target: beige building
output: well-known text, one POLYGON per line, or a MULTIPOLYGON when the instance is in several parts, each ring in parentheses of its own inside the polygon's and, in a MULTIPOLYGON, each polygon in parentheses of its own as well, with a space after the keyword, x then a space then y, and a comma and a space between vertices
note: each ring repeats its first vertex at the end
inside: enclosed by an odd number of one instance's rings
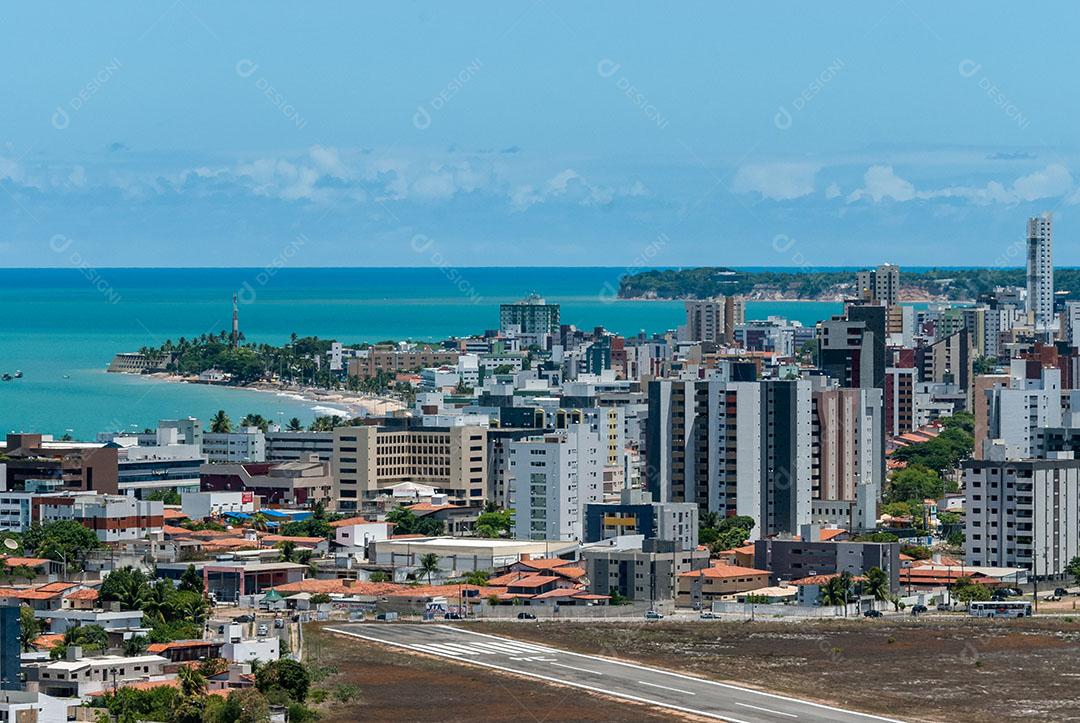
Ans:
POLYGON ((684 572, 678 575, 676 604, 680 607, 703 607, 715 600, 721 600, 727 597, 767 587, 770 575, 768 571, 715 562, 712 566, 699 570, 684 572))
POLYGON ((680 340, 710 342, 721 344, 729 344, 733 342, 735 325, 745 323, 745 308, 743 300, 730 296, 703 300, 691 300, 685 302, 686 324, 678 330, 680 340))
POLYGON ((354 511, 362 508, 364 500, 374 498, 387 488, 403 482, 412 482, 430 486, 439 494, 445 494, 452 500, 480 506, 486 499, 487 456, 486 452, 487 428, 474 426, 442 427, 397 426, 389 427, 372 425, 335 428, 332 463, 335 489, 336 508, 343 511, 354 511))
POLYGON ((402 350, 398 349, 370 349, 366 356, 350 359, 348 365, 348 376, 363 379, 374 377, 381 372, 392 374, 445 365, 457 365, 459 352, 455 350, 433 349, 429 347, 419 349, 402 350))

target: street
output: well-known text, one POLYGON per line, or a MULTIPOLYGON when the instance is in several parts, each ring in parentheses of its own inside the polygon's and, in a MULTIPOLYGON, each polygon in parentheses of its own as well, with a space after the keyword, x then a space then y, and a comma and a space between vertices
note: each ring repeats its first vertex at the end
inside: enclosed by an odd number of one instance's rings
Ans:
POLYGON ((735 723, 774 723, 780 721, 838 721, 842 723, 863 723, 894 720, 718 682, 628 662, 593 656, 437 624, 361 624, 334 625, 326 630, 392 646, 503 671, 625 699, 735 723))

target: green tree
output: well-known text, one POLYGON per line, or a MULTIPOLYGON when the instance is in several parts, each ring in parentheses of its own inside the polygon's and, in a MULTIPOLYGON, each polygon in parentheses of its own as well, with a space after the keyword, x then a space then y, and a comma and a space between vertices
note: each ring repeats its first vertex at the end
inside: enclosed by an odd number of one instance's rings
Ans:
POLYGON ((99 597, 102 602, 118 602, 122 610, 134 610, 141 609, 150 600, 152 593, 148 578, 142 570, 129 566, 112 571, 106 576, 99 591, 99 597))
POLYGON ((822 606, 839 606, 845 604, 847 597, 847 590, 844 580, 838 575, 829 579, 824 586, 821 587, 819 593, 820 594, 819 601, 822 606))
POLYGON ((888 502, 895 503, 917 503, 921 505, 924 499, 939 499, 947 489, 940 473, 921 465, 913 464, 896 472, 891 476, 886 497, 888 502))
POLYGON ((486 586, 491 574, 485 570, 475 570, 465 575, 465 584, 479 586, 486 586))
POLYGON ((32 648, 33 641, 40 635, 43 628, 42 622, 35 617, 34 612, 28 605, 20 605, 20 644, 23 652, 29 652, 32 648))
POLYGON ((211 418, 211 433, 227 433, 232 431, 232 422, 225 410, 221 409, 211 418))
POLYGON ((37 523, 33 524, 24 535, 23 543, 26 548, 39 556, 66 563, 69 569, 79 569, 84 561, 87 553, 102 546, 95 533, 77 521, 63 520, 42 525, 37 523))
POLYGON ((205 586, 203 578, 191 563, 182 574, 178 588, 181 591, 187 591, 196 593, 202 595, 205 591, 205 586))
POLYGON ((293 417, 288 421, 286 429, 291 432, 298 432, 303 431, 304 428, 302 423, 299 418, 293 417))
POLYGON ((866 579, 863 586, 864 592, 869 595, 873 595, 876 600, 886 600, 890 592, 890 582, 886 573, 880 567, 872 567, 866 571, 866 579))
POLYGON ((952 596, 959 601, 965 603, 969 603, 973 601, 986 601, 991 599, 992 594, 987 586, 976 583, 969 577, 962 577, 957 579, 952 588, 952 596))
POLYGON ((508 535, 513 525, 513 510, 498 510, 496 511, 486 511, 479 515, 475 528, 476 537, 489 538, 498 538, 508 535))
POLYGON ((296 543, 290 540, 287 540, 277 545, 281 552, 281 561, 286 562, 292 562, 295 555, 297 546, 296 543))
POLYGON ((422 575, 426 573, 428 580, 428 584, 432 585, 432 575, 439 570, 439 556, 435 553, 426 553, 420 558, 419 571, 422 575))
POLYGON ((249 413, 241 419, 239 426, 242 427, 258 427, 263 433, 267 432, 270 423, 271 422, 260 414, 253 413, 249 413))
POLYGON ((175 489, 159 489, 151 492, 144 498, 151 501, 160 501, 167 505, 181 505, 182 501, 180 493, 175 489))
POLYGON ((1080 585, 1080 556, 1075 556, 1070 560, 1065 569, 1066 573, 1072 576, 1076 585, 1080 585))
POLYGON ((147 650, 149 642, 145 636, 141 635, 134 635, 123 642, 123 647, 124 655, 130 657, 138 656, 144 654, 147 650))
POLYGON ((375 571, 369 574, 369 581, 375 583, 383 583, 392 581, 389 573, 382 571, 375 571))
POLYGON ((303 665, 298 662, 288 659, 282 659, 267 664, 259 668, 256 674, 256 686, 260 692, 267 695, 270 691, 277 690, 283 691, 292 701, 303 703, 306 699, 311 680, 310 675, 303 665))

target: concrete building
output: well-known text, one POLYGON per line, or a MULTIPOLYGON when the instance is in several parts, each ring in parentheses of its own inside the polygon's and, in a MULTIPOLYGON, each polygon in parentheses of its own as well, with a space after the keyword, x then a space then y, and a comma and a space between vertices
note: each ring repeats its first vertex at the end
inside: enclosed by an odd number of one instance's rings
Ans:
POLYGON ((709 566, 696 570, 683 572, 678 575, 676 604, 680 607, 690 607, 694 609, 710 608, 712 601, 733 600, 741 593, 749 593, 769 586, 770 573, 764 570, 714 561, 709 566))
POLYGON ((371 499, 395 485, 405 482, 419 483, 434 488, 436 493, 445 494, 452 500, 472 505, 482 505, 486 500, 487 465, 486 452, 487 428, 474 426, 420 427, 404 420, 388 426, 339 427, 334 432, 334 452, 332 464, 335 486, 336 509, 347 512, 360 510, 365 499, 371 499))
POLYGON ((722 516, 745 515, 755 519, 754 538, 785 532, 794 534, 800 525, 810 522, 812 494, 813 434, 812 382, 806 380, 747 382, 655 380, 648 385, 649 407, 647 434, 646 487, 657 501, 694 502, 704 511, 715 511, 722 516))
POLYGON ((558 304, 548 304, 543 298, 536 294, 531 294, 524 299, 514 303, 500 305, 500 329, 505 332, 511 327, 516 327, 519 334, 526 335, 540 335, 547 334, 558 335, 560 328, 560 308, 558 304))
POLYGON ((1080 301, 1069 301, 1065 303, 1065 308, 1062 319, 1062 338, 1072 347, 1080 348, 1080 301))
MULTIPOLYGON (((1014 359, 1011 363, 1008 387, 991 386, 985 390, 986 406, 986 436, 975 440, 977 446, 982 445, 982 457, 986 458, 991 445, 1001 445, 1007 459, 1022 459, 1038 456, 1037 443, 1038 429, 1042 427, 1062 427, 1061 373, 1059 369, 1042 367, 1038 362, 1014 359)), ((981 425, 977 425, 977 430, 981 432, 981 425)))
POLYGON ((837 573, 848 572, 855 576, 862 575, 871 568, 880 568, 888 577, 892 592, 899 588, 899 543, 854 542, 826 540, 822 539, 822 530, 816 526, 808 525, 803 528, 799 539, 760 539, 755 542, 754 560, 755 566, 769 571, 772 585, 782 581, 790 581, 816 575, 831 575, 837 573))
POLYGON ((104 543, 112 543, 144 539, 148 537, 162 535, 164 522, 163 502, 142 500, 122 495, 76 494, 74 495, 50 496, 36 500, 38 521, 44 524, 60 521, 73 520, 94 531, 100 541, 104 543))
POLYGON ((856 502, 856 529, 872 529, 876 526, 877 506, 885 476, 884 455, 882 390, 872 388, 852 389, 830 388, 813 392, 814 424, 814 463, 812 469, 813 500, 856 502))
POLYGON ((969 460, 962 464, 967 502, 964 519, 966 540, 966 563, 973 566, 1022 567, 1038 578, 1063 575, 1070 560, 1080 553, 1080 459, 984 460, 969 460))
POLYGON ((863 300, 888 306, 898 305, 899 299, 899 279, 900 271, 899 266, 888 264, 883 264, 874 269, 857 272, 856 278, 859 296, 863 300))
POLYGON ((842 387, 884 387, 885 369, 884 355, 886 327, 886 308, 882 306, 849 304, 844 315, 818 323, 818 358, 820 368, 842 387))
POLYGON ((974 349, 970 332, 963 328, 916 351, 916 363, 920 370, 920 381, 954 385, 962 391, 965 401, 965 409, 971 409, 971 401, 970 397, 973 380, 974 349))
POLYGON ((510 443, 510 464, 512 469, 511 496, 514 507, 514 534, 517 539, 545 540, 583 540, 585 506, 603 500, 602 452, 599 437, 583 425, 571 425, 567 428, 510 443))
POLYGON ((199 470, 205 460, 199 447, 193 444, 180 443, 178 429, 158 427, 154 444, 148 445, 135 444, 136 440, 131 438, 117 437, 111 443, 118 446, 118 492, 142 499, 156 492, 174 490, 181 492, 199 490, 199 470))
POLYGON ((257 427, 245 427, 237 431, 224 433, 204 432, 203 437, 202 451, 208 462, 214 463, 261 462, 266 460, 266 446, 264 433, 257 427))
POLYGON ((118 487, 118 455, 116 447, 95 443, 56 441, 47 435, 33 434, 7 434, 5 447, 0 451, 5 457, 6 489, 12 491, 24 490, 29 480, 58 480, 58 490, 82 492, 98 492, 104 494, 116 494, 118 487))
POLYGON ((647 492, 636 490, 623 490, 619 503, 594 503, 585 505, 585 542, 595 542, 625 535, 641 535, 645 538, 677 542, 685 551, 698 547, 699 515, 698 505, 691 503, 675 503, 655 502, 647 492))
POLYGON ((441 537, 393 539, 372 542, 371 547, 371 563, 380 566, 411 570, 418 567, 423 556, 430 553, 438 556, 440 569, 449 577, 478 570, 490 571, 500 570, 523 560, 534 560, 558 557, 569 558, 579 549, 579 542, 554 540, 538 541, 511 539, 496 539, 441 537))
POLYGON ((702 300, 690 300, 685 302, 686 324, 678 329, 677 336, 680 341, 696 341, 730 345, 734 340, 735 326, 745 323, 745 306, 743 301, 731 295, 702 300))
POLYGON ((330 462, 333 454, 333 432, 297 431, 272 430, 264 433, 265 447, 265 462, 277 462, 296 461, 302 459, 307 459, 314 454, 322 462, 330 462))
POLYGON ((255 511, 254 491, 237 491, 233 492, 225 491, 198 492, 188 492, 181 494, 182 511, 189 519, 197 521, 220 516, 228 512, 249 514, 255 511))
MULTIPOLYGON (((632 601, 655 603, 674 600, 679 576, 685 573, 702 569, 709 564, 709 552, 702 550, 682 550, 678 543, 655 540, 641 540, 639 546, 595 546, 583 549, 582 556, 589 582, 589 591, 594 594, 611 595, 616 593, 632 601)), ((628 538, 624 538, 624 543, 628 545, 628 538)))
POLYGON ((367 350, 348 362, 348 376, 362 379, 373 378, 381 373, 393 375, 402 372, 416 371, 423 368, 447 365, 455 366, 459 358, 458 350, 436 349, 429 347, 419 348, 389 349, 374 348, 367 350))
POLYGON ((165 680, 172 676, 165 674, 165 666, 170 662, 167 658, 157 655, 124 656, 110 655, 83 656, 80 646, 68 646, 66 658, 27 668, 27 680, 35 682, 40 693, 59 698, 81 698, 91 694, 111 690, 113 686, 137 682, 165 680))
POLYGON ((331 474, 331 464, 320 462, 313 454, 309 459, 274 464, 266 463, 208 464, 203 466, 200 473, 202 490, 209 492, 246 492, 262 498, 267 505, 310 507, 320 503, 330 508, 334 505, 334 480, 331 474))
POLYGON ((1033 217, 1028 220, 1027 231, 1027 302, 1026 309, 1037 330, 1054 329, 1054 290, 1052 240, 1052 217, 1047 213, 1037 217, 1033 217))

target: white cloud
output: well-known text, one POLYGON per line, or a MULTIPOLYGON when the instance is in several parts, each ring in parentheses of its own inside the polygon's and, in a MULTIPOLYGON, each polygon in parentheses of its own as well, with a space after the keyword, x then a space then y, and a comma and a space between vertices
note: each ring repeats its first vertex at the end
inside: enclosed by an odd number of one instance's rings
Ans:
POLYGON ((997 180, 989 181, 983 186, 947 186, 937 189, 919 190, 909 181, 897 175, 891 166, 877 165, 870 167, 864 175, 864 187, 851 193, 847 200, 852 202, 867 198, 876 203, 886 199, 902 202, 914 200, 959 199, 982 205, 997 203, 1009 205, 1063 196, 1073 189, 1073 179, 1067 168, 1059 164, 1054 164, 1017 178, 1008 186, 997 180))
POLYGON ((767 198, 778 200, 788 200, 798 198, 813 193, 815 177, 820 167, 815 164, 799 162, 779 162, 777 163, 751 164, 742 166, 738 170, 732 184, 733 190, 737 192, 756 192, 767 198))
POLYGON ((892 166, 875 165, 868 169, 864 175, 865 187, 857 190, 848 196, 848 201, 856 201, 864 197, 869 197, 876 203, 886 198, 901 201, 913 200, 917 195, 913 184, 895 174, 892 166))
POLYGON ((838 184, 833 182, 826 188, 825 195, 825 199, 834 199, 840 197, 842 193, 838 184))

